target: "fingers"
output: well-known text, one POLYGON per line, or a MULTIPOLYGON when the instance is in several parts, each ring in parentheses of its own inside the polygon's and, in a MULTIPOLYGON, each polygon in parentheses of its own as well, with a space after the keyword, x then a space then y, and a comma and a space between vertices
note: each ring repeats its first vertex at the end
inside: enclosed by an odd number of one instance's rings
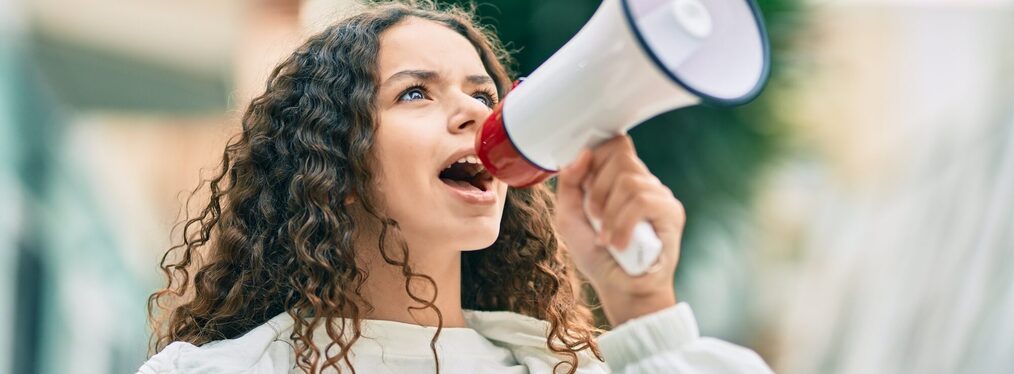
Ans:
POLYGON ((590 172, 590 166, 591 156, 590 152, 586 150, 581 153, 575 162, 569 166, 561 170, 557 177, 557 195, 558 203, 563 207, 570 209, 582 209, 584 193, 582 189, 582 184, 590 172))
POLYGON ((558 176, 558 188, 571 189, 581 189, 581 184, 590 170, 591 160, 591 153, 585 149, 572 164, 561 170, 558 176))
POLYGON ((631 152, 634 150, 634 145, 632 139, 627 134, 620 134, 600 144, 595 148, 596 152, 594 161, 601 162, 604 157, 611 153, 628 151, 631 152), (597 152, 599 151, 605 151, 603 152, 597 152))
POLYGON ((643 220, 651 223, 658 236, 672 229, 682 227, 683 222, 682 215, 682 205, 671 194, 667 196, 657 192, 650 194, 638 194, 631 198, 614 213, 607 214, 610 218, 608 222, 603 222, 602 230, 607 233, 609 242, 614 248, 624 250, 630 243, 635 225, 643 220))
POLYGON ((590 190, 585 192, 589 194, 589 213, 594 217, 601 217, 605 204, 609 199, 609 194, 614 190, 614 186, 629 175, 637 176, 646 175, 654 178, 643 163, 637 156, 630 138, 624 134, 602 144, 594 150, 591 165, 593 180, 590 190))
MULTIPOLYGON (((643 174, 625 173, 611 186, 611 192, 607 195, 605 204, 602 210, 604 212, 603 227, 609 223, 615 221, 617 212, 620 212, 624 206, 631 204, 631 200, 636 199, 640 195, 657 193, 666 194, 672 194, 657 178, 650 174, 643 174)), ((604 244, 610 241, 610 231, 603 228, 599 237, 604 244)))
POLYGON ((600 219, 602 223, 599 240, 621 250, 628 246, 635 226, 639 221, 649 221, 658 233, 681 230, 684 219, 682 204, 677 200, 670 189, 651 173, 637 155, 629 136, 618 136, 593 149, 588 171, 590 184, 585 192, 589 201, 589 214, 600 219))

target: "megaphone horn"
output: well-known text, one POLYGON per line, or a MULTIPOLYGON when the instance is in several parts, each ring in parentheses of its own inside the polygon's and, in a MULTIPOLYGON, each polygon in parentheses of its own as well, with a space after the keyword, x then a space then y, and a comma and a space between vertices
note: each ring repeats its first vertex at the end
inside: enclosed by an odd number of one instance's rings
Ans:
MULTIPOLYGON (((514 187, 526 187, 541 182, 575 159, 582 149, 591 148, 660 113, 700 103, 724 106, 743 104, 758 96, 767 79, 770 61, 768 42, 759 11, 753 0, 604 0, 587 24, 569 41, 507 95, 483 124, 476 137, 476 153, 490 173, 514 187)), ((627 272, 645 271, 656 258, 642 253, 628 255, 642 259, 628 267, 621 262, 627 272)), ((656 241, 636 233, 632 246, 656 241)))

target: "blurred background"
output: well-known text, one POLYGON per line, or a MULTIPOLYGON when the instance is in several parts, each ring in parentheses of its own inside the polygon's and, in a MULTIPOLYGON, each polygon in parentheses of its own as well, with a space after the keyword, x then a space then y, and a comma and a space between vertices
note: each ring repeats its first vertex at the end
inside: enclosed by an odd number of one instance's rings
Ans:
MULTIPOLYGON (((772 79, 761 98, 736 110, 696 107, 661 115, 632 131, 640 156, 686 205, 689 218, 677 280, 678 298, 693 305, 704 333, 754 348, 780 373, 1014 373, 1014 0, 759 0, 773 45, 772 79)), ((0 0, 0 373, 132 373, 146 358, 149 332, 145 323, 145 298, 164 282, 157 266, 189 190, 214 168, 248 101, 262 90, 269 70, 311 32, 337 19, 354 0, 0 0)), ((528 74, 572 36, 599 5, 596 0, 483 0, 477 11, 515 52, 517 73, 528 74)))

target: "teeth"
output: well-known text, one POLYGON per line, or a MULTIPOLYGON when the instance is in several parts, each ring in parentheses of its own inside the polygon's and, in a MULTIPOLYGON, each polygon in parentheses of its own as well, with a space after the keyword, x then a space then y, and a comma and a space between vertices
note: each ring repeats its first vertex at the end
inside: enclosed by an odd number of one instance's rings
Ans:
MULTIPOLYGON (((461 158, 454 163, 462 163, 475 164, 479 166, 477 173, 482 171, 484 168, 481 162, 476 156, 470 155, 461 158)), ((445 169, 449 168, 454 164, 448 165, 445 169)))
POLYGON ((485 171, 485 167, 478 158, 478 157, 473 155, 469 155, 461 158, 454 163, 446 167, 445 170, 448 169, 455 164, 461 163, 464 164, 470 164, 477 165, 472 176, 473 177, 485 171))

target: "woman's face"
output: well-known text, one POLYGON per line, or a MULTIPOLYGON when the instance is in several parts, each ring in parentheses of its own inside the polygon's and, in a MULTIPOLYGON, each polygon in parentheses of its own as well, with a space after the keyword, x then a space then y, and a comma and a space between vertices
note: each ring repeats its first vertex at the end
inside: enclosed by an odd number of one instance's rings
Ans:
POLYGON ((497 100, 496 86, 486 71, 477 51, 466 38, 443 25, 426 20, 411 18, 388 29, 381 35, 378 62, 379 91, 377 95, 378 121, 375 150, 381 169, 378 178, 378 190, 387 214, 399 222, 403 236, 412 247, 445 247, 460 250, 482 249, 491 245, 497 238, 507 190, 507 185, 483 172, 474 178, 478 165, 456 164, 459 159, 478 163, 474 149, 475 134, 497 100))

